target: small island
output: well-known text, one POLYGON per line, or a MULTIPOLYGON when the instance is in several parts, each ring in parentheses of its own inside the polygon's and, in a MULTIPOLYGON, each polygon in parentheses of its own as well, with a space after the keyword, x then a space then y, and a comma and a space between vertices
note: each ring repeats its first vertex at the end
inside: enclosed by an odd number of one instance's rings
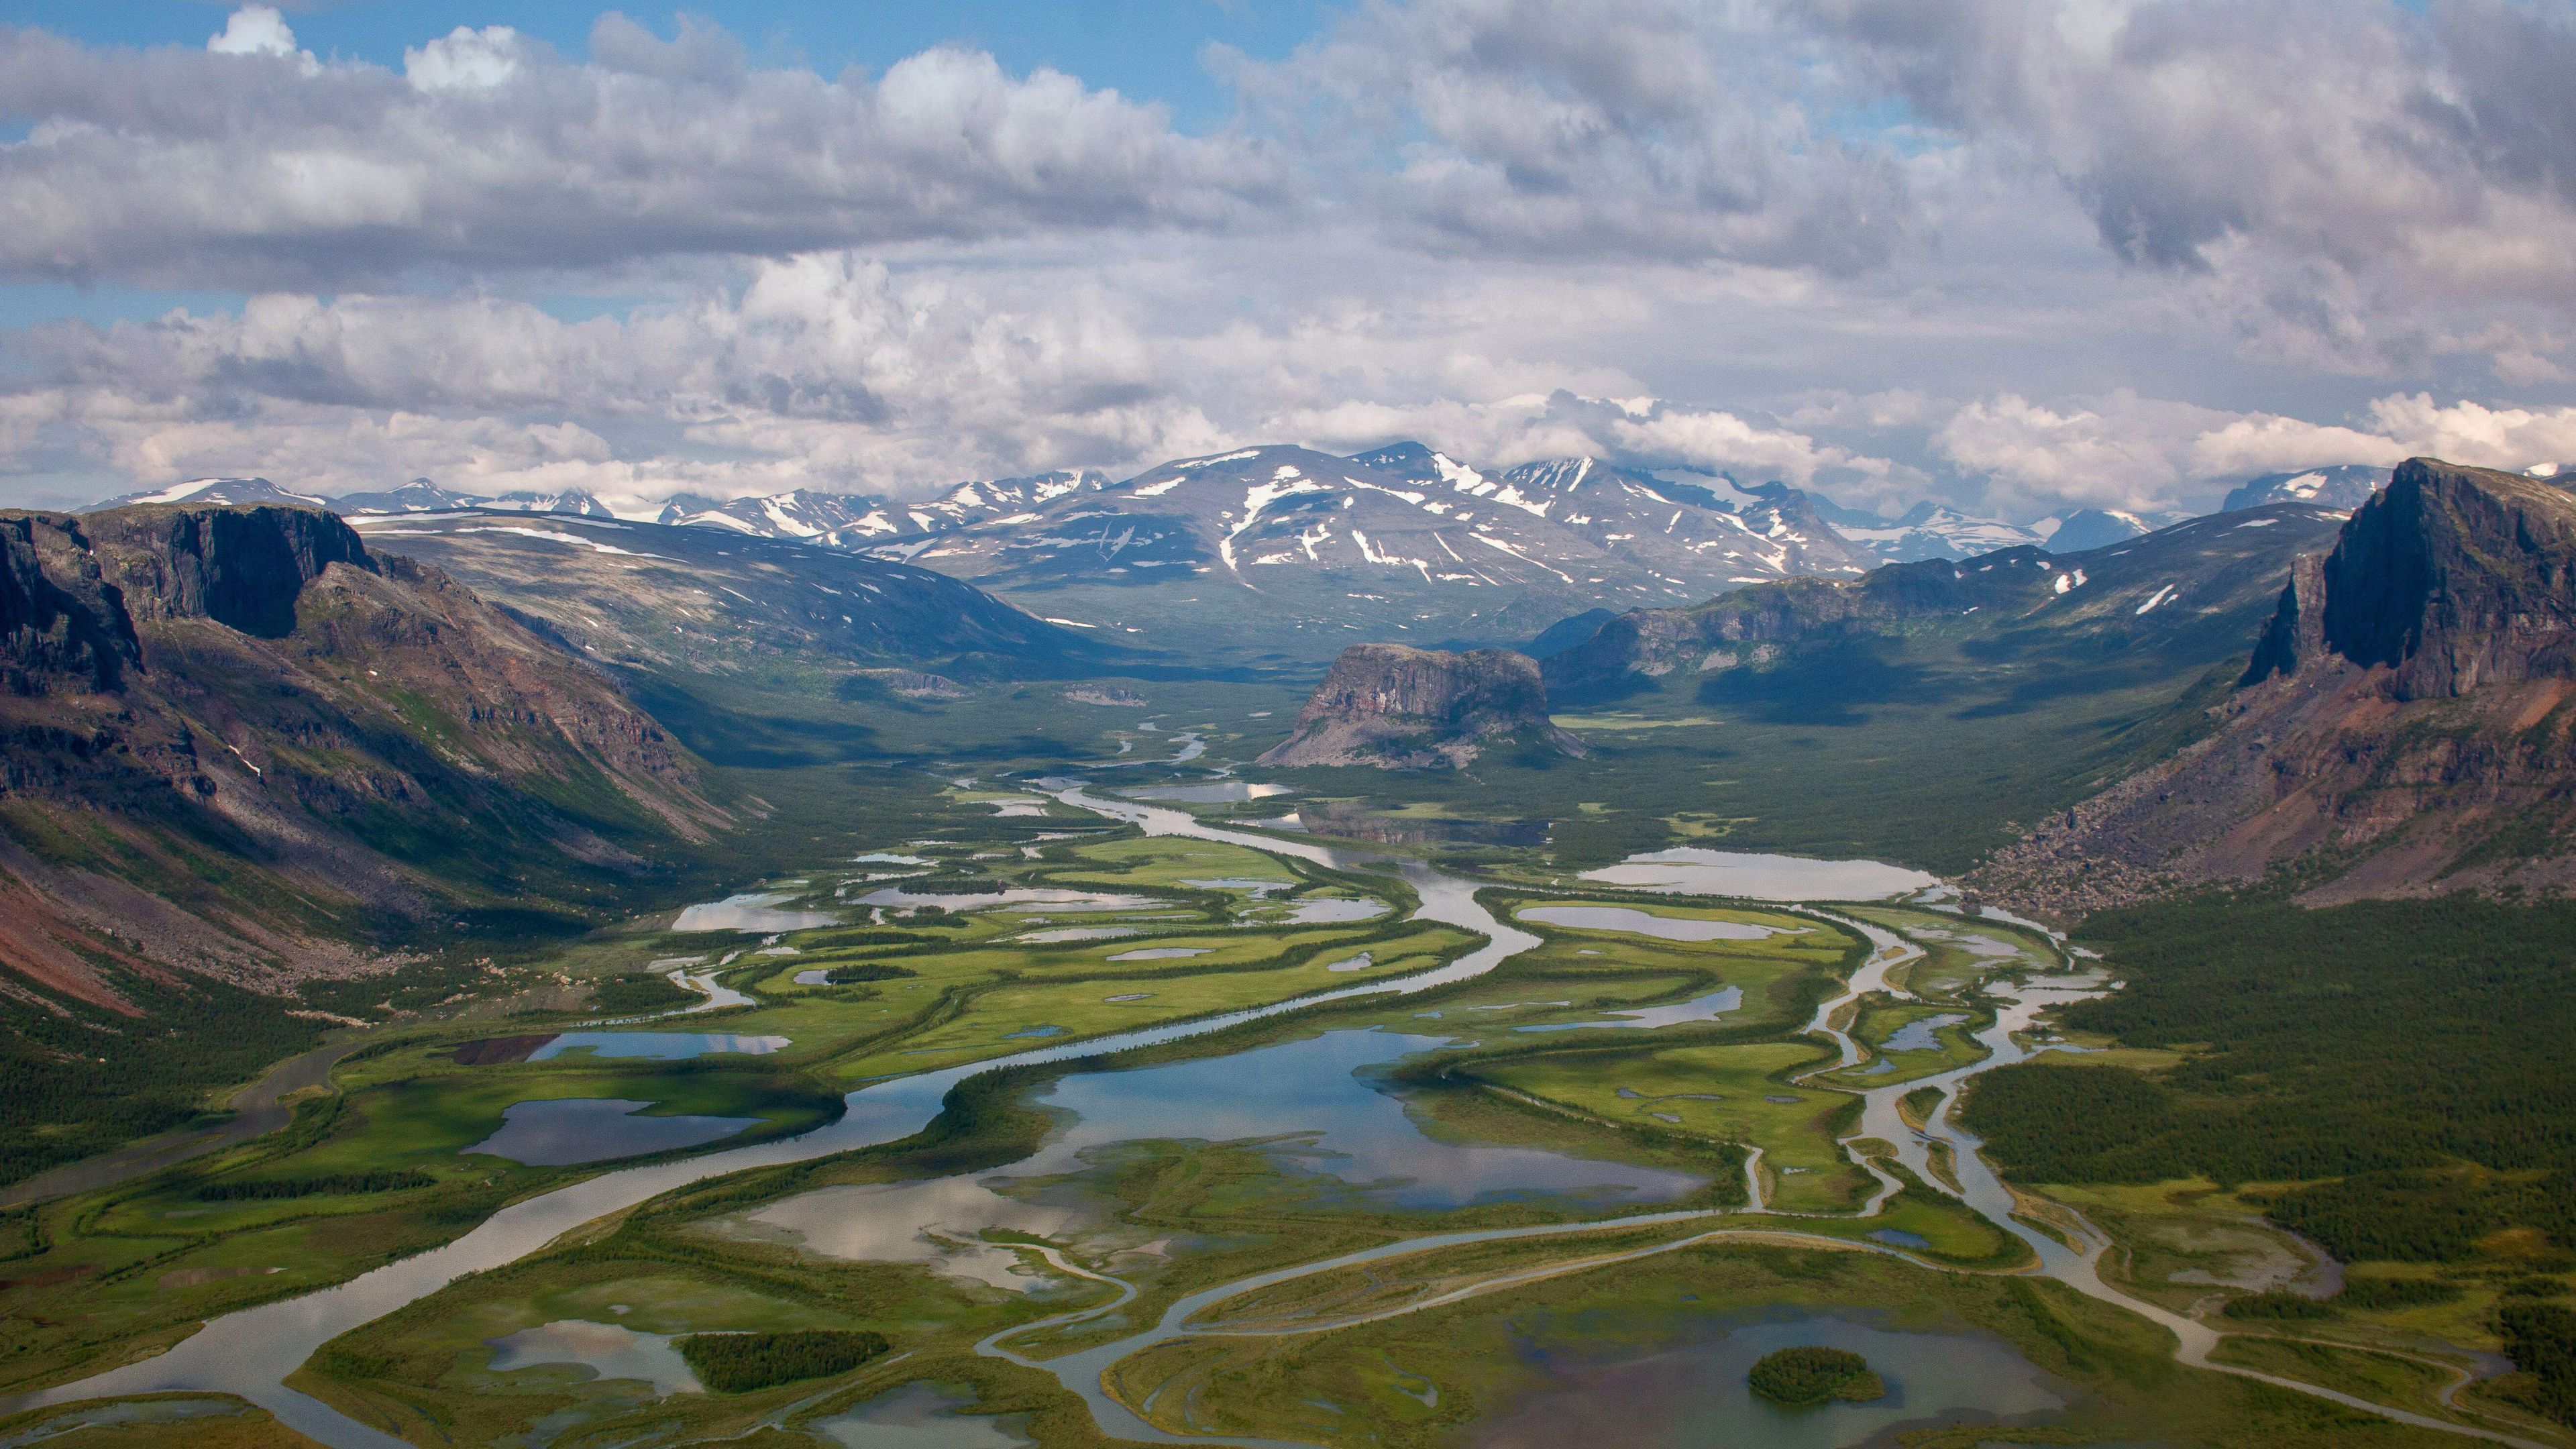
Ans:
POLYGON ((1809 1407, 1837 1400, 1855 1403, 1873 1401, 1886 1395, 1885 1384, 1860 1354, 1821 1346, 1798 1346, 1774 1351, 1754 1364, 1748 1374, 1749 1387, 1757 1396, 1787 1407, 1809 1407))

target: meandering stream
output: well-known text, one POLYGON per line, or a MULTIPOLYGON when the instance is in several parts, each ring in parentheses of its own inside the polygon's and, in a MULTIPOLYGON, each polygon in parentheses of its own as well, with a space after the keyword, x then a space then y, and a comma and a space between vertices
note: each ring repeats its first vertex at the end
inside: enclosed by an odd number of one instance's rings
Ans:
MULTIPOLYGON (((161 1355, 0 1404, 0 1414, 93 1398, 187 1391, 235 1394, 332 1449, 409 1449, 407 1442, 361 1423, 282 1382, 328 1340, 436 1292, 464 1275, 497 1268, 539 1250, 569 1230, 695 1182, 875 1146, 914 1134, 935 1119, 950 1088, 983 1072, 1109 1054, 1175 1041, 1334 1001, 1415 992, 1474 978, 1541 942, 1484 910, 1472 884, 1419 864, 1211 827, 1180 811, 1091 795, 1075 784, 1054 798, 1160 835, 1190 835, 1346 870, 1395 868, 1421 899, 1416 916, 1485 935, 1487 944, 1431 971, 1310 994, 1277 1004, 1045 1048, 877 1084, 849 1093, 841 1119, 803 1135, 682 1160, 615 1170, 506 1207, 454 1242, 306 1295, 222 1316, 161 1355)), ((1979 1142, 1948 1119, 1960 1082, 2031 1054, 2016 1038, 2046 1009, 2100 988, 2096 977, 2045 978, 2001 995, 2009 1004, 1979 1037, 1988 1058, 1938 1076, 1870 1090, 1858 1136, 1887 1140, 1913 1174, 1945 1191, 1928 1168, 1931 1144, 1946 1141, 1965 1203, 2032 1248, 2041 1274, 2155 1321, 2175 1334, 2182 1363, 2257 1379, 2403 1422, 2533 1449, 2547 1445, 2376 1405, 2349 1395, 2208 1360, 2220 1336, 2202 1323, 2123 1295, 2100 1280, 2096 1265, 2108 1239, 2068 1213, 2073 1248, 2015 1218, 2013 1197, 1978 1154, 1979 1142), (1897 1100, 1928 1085, 1946 1093, 1920 1133, 1903 1123, 1897 1100)), ((1710 1230, 1618 1256, 1626 1258, 1723 1238, 1820 1241, 1922 1261, 1892 1247, 1798 1232, 1795 1217, 1768 1213, 1759 1203, 1758 1163, 1747 1165, 1757 1196, 1750 1209, 1648 1212, 1602 1221, 1431 1235, 1231 1282, 1180 1299, 1144 1331, 1066 1357, 1031 1361, 1006 1348, 1009 1338, 1109 1313, 1132 1299, 1134 1287, 1043 1251, 1058 1270, 1117 1286, 1117 1300, 994 1335, 977 1350, 1049 1372, 1086 1401, 1104 1433, 1147 1442, 1288 1446, 1288 1441, 1167 1434, 1103 1391, 1099 1375, 1113 1363, 1157 1341, 1211 1332, 1188 1321, 1226 1298, 1299 1277, 1458 1244, 1710 1221, 1710 1230)), ((1871 991, 1887 991, 1886 974, 1921 952, 1907 941, 1856 920, 1813 911, 1866 935, 1873 955, 1809 1026, 1840 1049, 1828 1071, 1857 1064, 1867 1053, 1834 1019, 1871 991)), ((1598 1256, 1479 1285, 1436 1303, 1614 1259, 1598 1256)), ((1867 1209, 1874 1213, 1898 1184, 1873 1165, 1882 1187, 1867 1209)), ((1349 1325, 1342 1321, 1270 1332, 1315 1331, 1349 1325)))

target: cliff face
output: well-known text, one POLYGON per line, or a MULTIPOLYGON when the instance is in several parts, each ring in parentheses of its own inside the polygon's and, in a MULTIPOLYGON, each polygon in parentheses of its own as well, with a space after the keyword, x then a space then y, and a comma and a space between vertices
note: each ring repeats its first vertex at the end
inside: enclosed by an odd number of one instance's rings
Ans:
POLYGON ((2518 476, 2416 459, 2400 466, 2388 488, 2352 516, 2330 552, 2296 561, 2237 692, 2218 710, 2222 727, 2180 756, 2123 781, 2035 830, 1979 872, 1985 889, 2064 918, 2132 899, 2219 882, 2248 882, 2303 856, 2326 878, 2303 897, 2316 902, 2473 889, 2562 895, 2576 889, 2576 597, 2576 497, 2518 476))
POLYGON ((610 682, 437 571, 401 558, 376 558, 340 520, 311 509, 140 507, 92 515, 0 514, 0 962, 39 987, 111 1006, 119 996, 109 967, 203 971, 253 986, 364 962, 363 939, 401 921, 435 920, 524 896, 534 904, 584 870, 633 870, 654 842, 701 836, 723 817, 696 792, 696 765, 610 682))
POLYGON ((1564 753, 1581 756, 1581 743, 1548 722, 1545 687, 1537 664, 1526 656, 1501 649, 1458 654, 1389 644, 1362 644, 1344 650, 1300 712, 1290 739, 1261 757, 1261 763, 1281 766, 1366 764, 1385 768, 1464 767, 1489 745, 1508 739, 1536 739, 1564 753))

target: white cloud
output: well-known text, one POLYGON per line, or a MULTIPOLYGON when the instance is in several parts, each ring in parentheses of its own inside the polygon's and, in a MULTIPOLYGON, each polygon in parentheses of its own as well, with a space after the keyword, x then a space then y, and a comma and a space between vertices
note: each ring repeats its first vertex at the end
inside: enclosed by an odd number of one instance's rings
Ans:
POLYGON ((295 59, 304 76, 318 74, 319 64, 311 52, 297 49, 293 33, 279 10, 270 6, 251 4, 240 7, 229 16, 224 30, 210 37, 206 43, 208 53, 232 56, 265 56, 295 59))
POLYGON ((422 91, 461 90, 487 90, 505 83, 519 70, 520 40, 512 27, 494 25, 478 30, 458 25, 449 35, 405 51, 405 75, 412 87, 422 91))

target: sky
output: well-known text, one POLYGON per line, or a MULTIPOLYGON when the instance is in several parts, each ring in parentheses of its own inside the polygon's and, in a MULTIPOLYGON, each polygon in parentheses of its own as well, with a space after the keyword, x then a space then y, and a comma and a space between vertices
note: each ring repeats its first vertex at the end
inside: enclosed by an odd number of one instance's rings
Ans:
POLYGON ((630 511, 679 490, 719 497, 807 488, 917 499, 967 479, 1085 466, 1115 473, 1261 441, 1351 451, 1412 437, 1480 466, 1582 454, 1788 481, 1889 513, 1928 498, 2019 521, 2075 506, 2197 512, 2248 475, 2427 454, 2501 468, 2576 462, 2576 0, 1717 0, 1574 5, 1557 0, 1116 0, 706 4, 681 12, 554 3, 0 4, 0 504, 66 506, 204 475, 261 475, 304 493, 364 492, 424 476, 460 492, 589 490, 630 511))

